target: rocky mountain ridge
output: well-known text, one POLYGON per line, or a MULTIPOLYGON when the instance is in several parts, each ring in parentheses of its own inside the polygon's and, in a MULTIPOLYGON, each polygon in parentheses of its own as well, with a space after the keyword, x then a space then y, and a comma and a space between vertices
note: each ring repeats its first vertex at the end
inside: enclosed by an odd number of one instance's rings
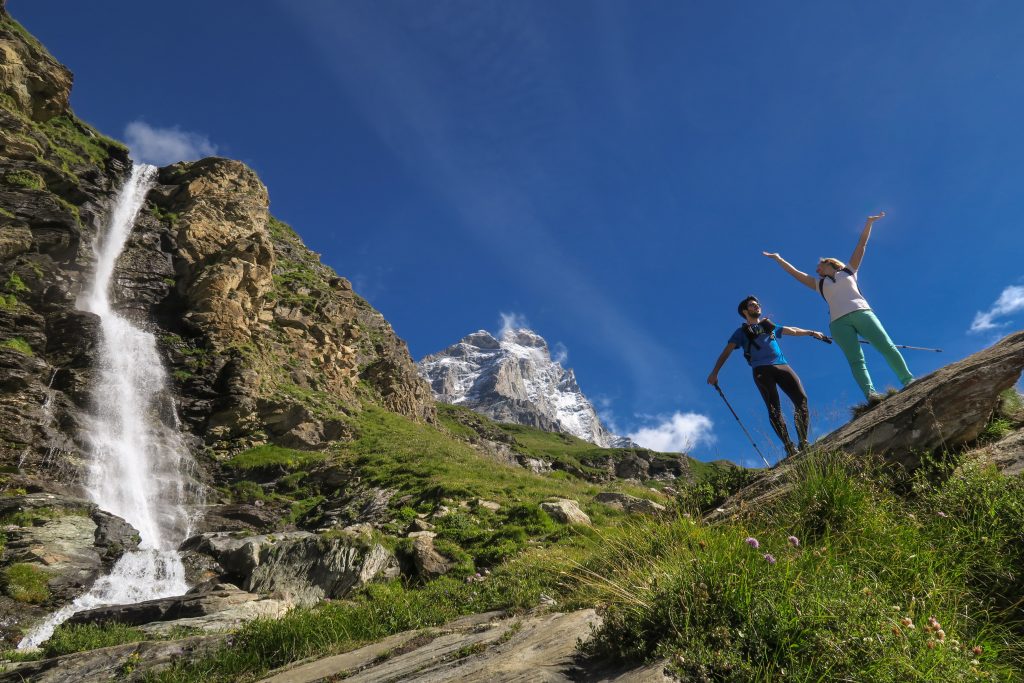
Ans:
POLYGON ((506 329, 497 337, 484 330, 474 332, 443 351, 427 356, 417 363, 421 373, 430 384, 435 398, 441 402, 468 407, 497 421, 529 425, 548 431, 567 433, 602 447, 613 448, 636 447, 627 437, 614 435, 604 426, 592 404, 580 389, 572 369, 564 369, 551 355, 547 342, 531 329, 506 329))

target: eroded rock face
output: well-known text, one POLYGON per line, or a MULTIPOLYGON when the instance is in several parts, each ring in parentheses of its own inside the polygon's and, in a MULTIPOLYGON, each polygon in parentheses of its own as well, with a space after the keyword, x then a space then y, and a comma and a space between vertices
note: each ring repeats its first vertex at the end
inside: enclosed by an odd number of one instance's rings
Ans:
POLYGON ((75 301, 92 258, 92 240, 128 167, 127 150, 78 121, 67 108, 72 76, 0 8, 0 298, 0 463, 7 466, 22 464, 35 480, 20 480, 17 486, 53 490, 74 489, 62 475, 64 470, 73 471, 77 448, 68 428, 77 423, 83 400, 80 371, 87 363, 89 326, 74 330, 62 325, 75 301), (59 386, 54 373, 67 365, 70 371, 59 386))
POLYGON ((58 115, 67 113, 70 92, 73 78, 71 72, 57 61, 35 39, 29 39, 27 33, 9 16, 4 8, 0 6, 0 92, 8 96, 20 111, 36 121, 44 122, 58 115))

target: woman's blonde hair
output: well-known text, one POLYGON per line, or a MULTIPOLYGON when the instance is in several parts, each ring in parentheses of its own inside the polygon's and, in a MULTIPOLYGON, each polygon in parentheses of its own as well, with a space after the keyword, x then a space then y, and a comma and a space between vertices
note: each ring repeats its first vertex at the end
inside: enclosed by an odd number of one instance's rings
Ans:
POLYGON ((818 263, 824 263, 833 267, 836 271, 840 271, 846 268, 846 264, 839 260, 834 258, 821 258, 818 263))

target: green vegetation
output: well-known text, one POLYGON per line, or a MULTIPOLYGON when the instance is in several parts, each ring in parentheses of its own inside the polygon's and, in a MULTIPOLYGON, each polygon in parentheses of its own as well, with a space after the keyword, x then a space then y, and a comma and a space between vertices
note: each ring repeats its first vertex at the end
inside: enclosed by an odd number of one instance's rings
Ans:
MULTIPOLYGON (((977 464, 964 465, 938 484, 920 480, 908 500, 878 482, 887 479, 842 456, 821 456, 801 464, 795 487, 769 507, 713 527, 680 516, 666 522, 643 518, 567 533, 549 544, 527 548, 497 564, 485 578, 468 582, 444 577, 415 588, 394 583, 372 585, 351 600, 298 610, 278 621, 251 623, 236 635, 233 645, 204 660, 180 665, 151 679, 162 681, 253 681, 270 669, 301 659, 344 651, 402 630, 431 627, 466 613, 502 608, 515 610, 534 607, 542 593, 556 598, 561 609, 600 605, 605 623, 585 647, 591 652, 626 662, 665 657, 684 681, 850 681, 1019 680, 1024 673, 1024 633, 1015 614, 1024 596, 1024 482, 977 464)), ((497 545, 494 538, 478 541, 476 536, 520 524, 525 532, 552 531, 552 522, 531 505, 497 514, 478 507, 436 520, 441 548, 475 548, 497 545)), ((402 508, 399 513, 409 518, 415 510, 402 508)))
POLYGON ((3 207, 0 207, 0 217, 11 218, 16 218, 15 214, 9 210, 3 207))
POLYGON ((29 291, 28 287, 16 272, 12 272, 4 286, 4 290, 12 294, 24 293, 29 291))
POLYGON ((0 348, 8 348, 28 356, 33 356, 34 354, 30 345, 23 339, 19 337, 8 339, 0 343, 0 348))
MULTIPOLYGON (((571 435, 548 432, 524 425, 497 423, 464 407, 444 404, 438 404, 438 420, 455 437, 472 441, 479 437, 513 445, 517 453, 552 463, 556 469, 562 469, 576 474, 601 478, 607 475, 606 463, 609 459, 617 461, 644 450, 647 458, 674 463, 679 456, 675 454, 661 454, 641 449, 626 448, 614 449, 602 448, 571 435)), ((706 481, 713 477, 719 477, 735 468, 730 462, 704 462, 688 459, 692 481, 706 481)))
POLYGON ((122 624, 114 623, 109 623, 101 625, 91 624, 69 625, 60 625, 49 639, 42 646, 45 657, 55 657, 67 654, 145 640, 147 635, 139 629, 122 624))
POLYGON ((43 179, 40 175, 30 170, 22 169, 23 170, 13 171, 6 174, 3 179, 7 185, 34 190, 42 190, 45 186, 43 179))
POLYGON ((49 575, 46 571, 33 564, 23 563, 15 563, 6 568, 0 577, 5 593, 11 598, 19 602, 34 604, 38 604, 46 601, 50 595, 47 583, 49 575))
POLYGON ((301 243, 301 240, 293 228, 289 225, 271 215, 268 220, 267 228, 269 233, 273 239, 289 242, 297 242, 301 243))
POLYGON ((168 211, 157 205, 152 205, 152 214, 161 221, 170 223, 173 226, 179 220, 179 216, 177 213, 168 211))
POLYGON ((287 470, 291 470, 317 463, 323 462, 326 457, 324 453, 295 450, 272 445, 263 445, 245 451, 234 456, 226 463, 228 467, 241 471, 278 468, 287 470))
POLYGON ((1010 606, 1024 598, 1019 568, 1024 557, 1024 481, 970 465, 941 485, 917 489, 919 496, 909 502, 876 484, 876 473, 859 471, 843 458, 824 457, 802 464, 795 489, 773 507, 748 520, 711 528, 685 520, 667 525, 642 525, 609 533, 603 545, 610 550, 579 572, 598 600, 609 604, 605 622, 588 648, 627 660, 665 656, 684 679, 724 681, 770 681, 786 672, 786 680, 930 681, 935 680, 1018 680, 1024 671, 1024 636, 1010 606), (759 548, 746 544, 756 538, 759 548))
POLYGON ((109 157, 111 149, 128 150, 123 144, 101 134, 90 126, 71 115, 60 115, 52 118, 45 123, 37 124, 37 128, 50 141, 53 150, 61 159, 64 165, 64 170, 70 172, 72 167, 89 164, 103 166, 109 157))

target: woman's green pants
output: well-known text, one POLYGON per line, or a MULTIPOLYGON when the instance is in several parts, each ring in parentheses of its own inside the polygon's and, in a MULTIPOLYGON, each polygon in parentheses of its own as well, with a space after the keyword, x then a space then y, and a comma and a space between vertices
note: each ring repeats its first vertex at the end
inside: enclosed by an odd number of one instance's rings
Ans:
POLYGON ((899 351, 893 343, 877 318, 871 310, 858 310, 840 317, 830 323, 830 331, 835 341, 841 348, 849 364, 855 380, 866 397, 876 393, 867 369, 864 353, 858 337, 863 337, 879 352, 904 386, 912 381, 913 377, 899 351))

